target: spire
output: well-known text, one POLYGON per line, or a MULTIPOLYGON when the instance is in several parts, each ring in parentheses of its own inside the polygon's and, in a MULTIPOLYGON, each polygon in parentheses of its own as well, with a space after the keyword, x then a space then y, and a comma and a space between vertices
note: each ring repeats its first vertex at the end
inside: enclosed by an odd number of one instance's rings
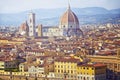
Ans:
POLYGON ((70 9, 70 0, 68 0, 68 9, 70 9))

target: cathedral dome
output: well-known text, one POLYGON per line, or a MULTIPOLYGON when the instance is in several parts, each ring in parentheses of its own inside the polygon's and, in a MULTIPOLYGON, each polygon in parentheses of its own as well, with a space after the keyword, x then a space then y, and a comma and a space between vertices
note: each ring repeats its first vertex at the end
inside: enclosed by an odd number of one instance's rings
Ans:
POLYGON ((73 23, 79 25, 79 21, 77 17, 74 13, 75 12, 72 12, 71 8, 70 10, 70 6, 67 10, 62 16, 60 20, 61 25, 62 24, 66 24, 73 23))
POLYGON ((79 28, 79 21, 77 17, 74 12, 71 12, 73 11, 69 8, 71 7, 69 6, 66 12, 61 16, 60 21, 59 27, 61 30, 61 35, 66 36, 72 37, 77 36, 82 36, 83 34, 82 30, 79 28))

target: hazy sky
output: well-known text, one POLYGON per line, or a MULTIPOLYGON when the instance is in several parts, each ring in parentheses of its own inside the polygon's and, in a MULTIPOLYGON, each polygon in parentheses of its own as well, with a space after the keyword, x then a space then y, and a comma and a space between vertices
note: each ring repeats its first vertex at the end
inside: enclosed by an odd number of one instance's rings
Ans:
MULTIPOLYGON (((28 10, 43 8, 60 8, 67 7, 68 3, 68 0, 0 0, 0 13, 11 13, 23 11, 28 10)), ((120 8, 119 3, 120 5, 120 0, 70 0, 70 3, 71 7, 76 7, 80 8, 89 7, 103 7, 107 9, 113 9, 120 8)))

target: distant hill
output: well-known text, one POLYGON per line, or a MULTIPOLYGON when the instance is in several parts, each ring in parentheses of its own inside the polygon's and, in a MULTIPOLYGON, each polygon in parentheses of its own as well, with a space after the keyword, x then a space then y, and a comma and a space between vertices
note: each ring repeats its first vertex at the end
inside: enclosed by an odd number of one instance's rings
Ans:
POLYGON ((77 9, 77 12, 79 9, 80 13, 78 14, 83 15, 91 15, 104 14, 109 14, 109 11, 107 9, 98 7, 89 7, 87 8, 77 9))
POLYGON ((120 14, 120 9, 114 9, 109 11, 111 12, 109 13, 116 14, 120 14))
MULTIPOLYGON (((82 24, 93 24, 106 23, 110 22, 111 23, 120 23, 119 20, 120 22, 120 9, 107 10, 107 9, 99 7, 89 7, 87 8, 72 8, 72 10, 78 17, 81 25, 82 24)), ((66 8, 60 8, 56 9, 36 9, 31 11, 34 12, 36 15, 36 24, 51 25, 58 25, 59 23, 60 16, 66 11, 66 8)), ((1 13, 0 16, 0 25, 11 25, 18 26, 29 18, 26 17, 28 17, 28 13, 31 12, 30 10, 28 11, 21 12, 19 13, 8 14, 4 13, 6 14, 1 13)))

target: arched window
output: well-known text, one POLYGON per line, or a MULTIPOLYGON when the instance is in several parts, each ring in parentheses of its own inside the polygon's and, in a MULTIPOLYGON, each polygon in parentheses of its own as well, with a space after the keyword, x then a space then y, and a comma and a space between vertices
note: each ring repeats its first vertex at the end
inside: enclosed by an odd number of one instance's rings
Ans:
POLYGON ((32 21, 32 19, 30 19, 30 24, 32 21))

